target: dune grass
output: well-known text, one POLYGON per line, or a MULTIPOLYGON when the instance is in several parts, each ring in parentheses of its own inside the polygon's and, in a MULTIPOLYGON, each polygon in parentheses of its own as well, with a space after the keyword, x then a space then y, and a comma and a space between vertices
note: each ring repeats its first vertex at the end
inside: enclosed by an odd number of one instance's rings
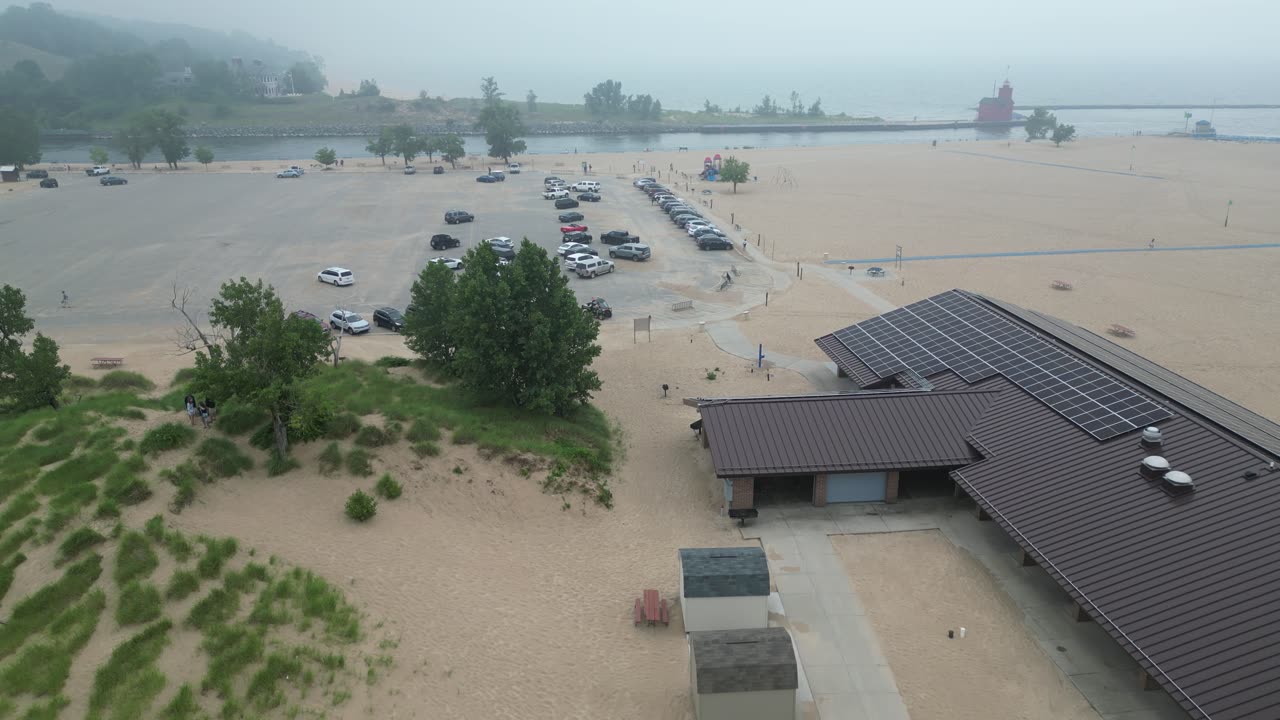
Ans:
POLYGON ((186 621, 187 625, 207 631, 214 627, 228 623, 236 616, 240 608, 241 597, 252 590, 257 582, 266 578, 265 567, 256 564, 257 570, 247 568, 241 571, 227 573, 223 580, 222 586, 212 590, 193 607, 186 621))
POLYGON ((158 565, 158 558, 149 539, 141 533, 134 531, 128 531, 121 538, 117 548, 116 564, 114 579, 118 585, 123 586, 133 581, 148 578, 158 565))
POLYGON ((68 535, 59 546, 57 563, 62 564, 75 558, 82 552, 107 540, 106 536, 87 526, 82 526, 68 535))
POLYGON ((113 450, 103 449, 78 454, 40 476, 36 483, 37 490, 44 495, 55 495, 75 485, 91 482, 105 475, 119 460, 118 456, 113 450))
POLYGON ((374 487, 378 495, 386 499, 392 500, 400 497, 403 490, 402 486, 389 473, 383 475, 374 487))
POLYGON ((372 476, 373 472, 370 453, 362 448, 354 448, 348 454, 346 460, 346 468, 350 474, 362 477, 372 476))
POLYGON ((0 532, 6 532, 13 524, 38 510, 41 505, 34 492, 26 491, 13 498, 0 512, 0 532))
POLYGON ((43 525, 47 534, 51 535, 65 528, 70 521, 79 514, 82 508, 90 504, 98 497, 98 487, 90 482, 69 487, 53 498, 48 505, 48 509, 43 525))
POLYGON ((200 536, 197 541, 205 546, 205 550, 197 564, 196 571, 202 578, 211 579, 219 577, 227 560, 234 556, 238 549, 238 542, 233 538, 214 539, 200 536))
POLYGON ((25 645, 15 659, 0 672, 0 697, 7 693, 10 697, 25 694, 37 696, 49 696, 60 692, 69 676, 74 658, 93 635, 106 602, 104 593, 100 590, 93 590, 80 602, 66 610, 53 621, 42 641, 25 645))
POLYGON ((201 692, 215 691, 221 699, 233 696, 233 682, 244 670, 262 659, 265 647, 265 630, 242 624, 232 626, 217 625, 210 628, 201 646, 209 658, 206 675, 201 682, 201 692))
POLYGON ((143 718, 156 697, 164 687, 165 677, 156 667, 156 662, 169 640, 170 620, 161 620, 148 627, 115 648, 107 662, 95 673, 86 720, 100 720, 104 718, 143 718))
POLYGON ((128 390, 144 392, 148 392, 155 389, 155 383, 139 373, 125 370, 114 370, 105 374, 97 383, 100 388, 111 390, 128 390))
POLYGON ((330 442, 321 453, 318 457, 319 467, 322 474, 330 475, 337 471, 342 465, 343 461, 341 450, 337 442, 330 442))
POLYGON ((188 570, 177 570, 170 578, 165 591, 165 597, 169 600, 183 600, 198 589, 200 581, 197 574, 188 570))
POLYGON ((174 697, 159 715, 161 720, 196 720, 204 716, 190 685, 184 683, 174 697))
POLYGON ((26 561, 26 556, 21 553, 17 553, 0 563, 0 601, 2 601, 12 585, 16 572, 17 567, 26 561))
POLYGON ((31 519, 24 527, 15 529, 0 537, 0 561, 5 561, 11 556, 17 553, 23 544, 35 536, 39 524, 39 520, 31 519))
POLYGON ((162 599, 159 589, 153 584, 134 580, 122 587, 116 611, 116 621, 121 626, 125 626, 146 623, 158 619, 161 614, 162 599))
POLYGON ((179 531, 166 529, 164 517, 159 514, 149 519, 144 526, 144 534, 153 541, 165 547, 178 563, 185 563, 194 553, 194 545, 179 531))
POLYGON ((5 625, 0 625, 0 659, 8 657, 30 636, 41 631, 52 622, 63 612, 87 593, 102 572, 101 556, 94 554, 68 568, 60 579, 43 587, 13 607, 5 625))
POLYGON ((236 436, 243 435, 260 427, 268 420, 267 413, 260 409, 232 400, 218 408, 218 414, 213 426, 219 431, 229 435, 236 436))
POLYGON ((139 476, 147 468, 145 459, 141 453, 134 453, 123 461, 116 464, 106 475, 102 489, 103 496, 121 505, 134 505, 142 502, 151 496, 152 492, 147 482, 139 476))
POLYGON ((185 447, 194 442, 196 435, 195 429, 188 424, 176 422, 167 422, 149 430, 144 434, 139 446, 140 451, 145 455, 149 455, 185 447))
POLYGON ((228 478, 239 474, 253 467, 253 462, 251 458, 240 451, 234 443, 224 438, 216 437, 209 437, 204 440, 195 451, 194 456, 213 478, 228 478))

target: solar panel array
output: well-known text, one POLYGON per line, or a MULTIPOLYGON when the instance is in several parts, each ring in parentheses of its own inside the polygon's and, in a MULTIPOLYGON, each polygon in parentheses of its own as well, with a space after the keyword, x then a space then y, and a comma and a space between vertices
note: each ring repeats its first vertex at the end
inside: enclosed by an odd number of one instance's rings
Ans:
POLYGON ((834 336, 882 379, 909 370, 926 377, 950 368, 970 384, 999 373, 1099 440, 1104 440, 1172 416, 1171 411, 985 306, 957 291, 950 291, 835 332, 834 336))

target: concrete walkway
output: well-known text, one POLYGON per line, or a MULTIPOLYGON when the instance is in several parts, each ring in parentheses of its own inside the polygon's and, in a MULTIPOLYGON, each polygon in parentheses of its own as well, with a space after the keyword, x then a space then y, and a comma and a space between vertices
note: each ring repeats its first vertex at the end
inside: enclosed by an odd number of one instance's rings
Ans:
MULTIPOLYGON (((788 369, 798 373, 807 379, 816 391, 826 392, 833 391, 851 392, 858 389, 857 385, 848 379, 838 378, 834 364, 821 362, 771 352, 765 347, 765 359, 772 367, 788 369)), ((715 323, 709 323, 706 327, 706 332, 716 346, 722 351, 754 363, 757 359, 759 350, 758 344, 744 335, 738 323, 732 320, 727 320, 715 323)))
POLYGON ((994 523, 977 521, 966 504, 948 498, 904 502, 892 505, 870 504, 833 505, 819 509, 806 504, 759 509, 759 518, 741 531, 745 539, 758 539, 764 547, 785 613, 785 622, 792 630, 821 720, 896 720, 909 717, 890 669, 829 536, 935 529, 979 560, 1024 614, 1026 629, 1045 653, 1075 685, 1104 720, 1186 720, 1186 714, 1165 692, 1139 690, 1137 664, 1102 630, 1093 623, 1077 623, 1068 615, 1069 601, 1054 580, 1037 567, 1022 567, 1016 560, 1017 545, 994 523))

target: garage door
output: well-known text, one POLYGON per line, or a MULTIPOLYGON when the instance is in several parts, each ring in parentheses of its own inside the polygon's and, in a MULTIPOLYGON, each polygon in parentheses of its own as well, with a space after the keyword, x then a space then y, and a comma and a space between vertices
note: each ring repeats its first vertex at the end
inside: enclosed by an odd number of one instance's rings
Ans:
POLYGON ((866 502, 883 501, 885 497, 886 473, 882 472, 868 473, 831 474, 827 478, 827 503, 856 502, 866 502))

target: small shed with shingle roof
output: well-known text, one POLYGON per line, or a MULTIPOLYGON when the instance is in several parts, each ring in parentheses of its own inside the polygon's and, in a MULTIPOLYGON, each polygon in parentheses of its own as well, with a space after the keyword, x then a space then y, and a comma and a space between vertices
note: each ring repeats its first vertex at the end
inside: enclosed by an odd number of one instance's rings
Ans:
POLYGON ((689 634, 691 686, 698 720, 794 720, 798 677, 796 656, 790 635, 783 627, 694 632, 689 634))
POLYGON ((766 558, 761 547, 730 547, 726 548, 688 548, 679 550, 681 569, 681 606, 686 632, 701 631, 764 628, 768 625, 769 572, 766 558))

